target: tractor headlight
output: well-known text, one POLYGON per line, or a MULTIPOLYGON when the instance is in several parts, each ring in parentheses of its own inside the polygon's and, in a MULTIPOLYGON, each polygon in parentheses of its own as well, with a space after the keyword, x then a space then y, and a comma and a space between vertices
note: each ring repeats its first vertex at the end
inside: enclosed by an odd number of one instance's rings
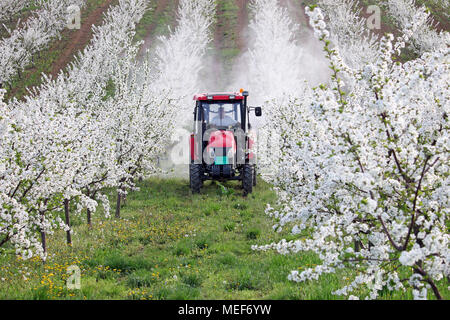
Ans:
POLYGON ((210 158, 214 159, 215 157, 215 153, 214 148, 211 147, 209 150, 209 154, 210 158))

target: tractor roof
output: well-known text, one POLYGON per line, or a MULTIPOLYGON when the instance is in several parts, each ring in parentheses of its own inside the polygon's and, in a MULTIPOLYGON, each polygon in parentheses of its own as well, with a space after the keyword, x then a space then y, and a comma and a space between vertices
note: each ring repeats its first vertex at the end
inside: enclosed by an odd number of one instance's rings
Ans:
POLYGON ((198 94, 194 96, 194 100, 198 101, 209 100, 243 100, 246 95, 248 95, 248 92, 244 91, 242 93, 240 92, 228 92, 214 93, 210 93, 198 94))

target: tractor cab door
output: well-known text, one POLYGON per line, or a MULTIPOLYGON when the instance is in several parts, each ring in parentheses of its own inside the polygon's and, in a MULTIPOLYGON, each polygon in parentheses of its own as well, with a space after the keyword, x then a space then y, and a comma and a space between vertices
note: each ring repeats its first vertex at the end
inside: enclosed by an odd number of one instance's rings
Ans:
POLYGON ((203 118, 203 110, 202 105, 198 100, 195 105, 194 114, 194 123, 193 132, 191 135, 191 140, 190 144, 191 144, 190 150, 191 154, 191 161, 196 161, 194 162, 201 165, 203 159, 202 154, 204 147, 203 139, 203 135, 205 131, 205 126, 203 118))
POLYGON ((205 133, 206 129, 206 126, 209 120, 207 118, 208 115, 204 113, 204 108, 201 102, 197 101, 194 113, 194 134, 198 135, 201 139, 205 133))

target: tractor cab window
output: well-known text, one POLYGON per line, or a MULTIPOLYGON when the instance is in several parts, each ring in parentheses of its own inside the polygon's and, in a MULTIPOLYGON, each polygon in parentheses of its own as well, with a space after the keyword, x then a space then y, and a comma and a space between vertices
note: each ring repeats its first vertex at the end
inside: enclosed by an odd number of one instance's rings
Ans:
POLYGON ((203 118, 207 127, 223 127, 227 128, 232 127, 239 127, 241 123, 241 103, 225 103, 216 102, 212 103, 203 103, 204 118, 203 118))

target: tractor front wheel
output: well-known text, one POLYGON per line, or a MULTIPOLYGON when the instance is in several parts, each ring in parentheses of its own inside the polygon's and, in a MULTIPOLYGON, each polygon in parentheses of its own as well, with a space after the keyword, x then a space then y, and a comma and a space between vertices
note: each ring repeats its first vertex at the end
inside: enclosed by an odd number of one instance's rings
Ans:
POLYGON ((243 187, 244 193, 243 191, 244 196, 246 196, 251 193, 252 193, 253 181, 253 169, 251 165, 245 163, 242 174, 243 175, 242 179, 243 187))
POLYGON ((190 164, 190 186, 193 193, 200 193, 200 189, 203 185, 203 181, 202 177, 203 169, 201 164, 190 164))

